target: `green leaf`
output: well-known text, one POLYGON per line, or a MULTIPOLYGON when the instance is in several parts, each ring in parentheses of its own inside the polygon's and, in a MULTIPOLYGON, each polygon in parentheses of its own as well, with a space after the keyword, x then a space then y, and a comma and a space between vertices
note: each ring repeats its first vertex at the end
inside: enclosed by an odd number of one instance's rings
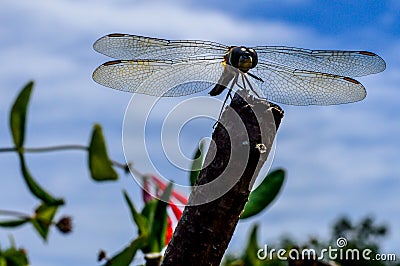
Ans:
POLYGON ((253 216, 257 214, 263 210, 275 199, 279 192, 283 184, 285 176, 284 170, 279 169, 270 173, 256 189, 250 193, 249 199, 245 206, 244 210, 240 218, 243 219, 253 216))
POLYGON ((34 83, 31 81, 24 87, 17 97, 11 109, 10 116, 10 128, 14 143, 15 146, 19 153, 21 152, 24 141, 25 133, 26 117, 27 109, 31 93, 34 83))
POLYGON ((255 224, 252 229, 249 238, 245 253, 243 257, 244 265, 250 265, 254 266, 261 265, 261 261, 257 256, 258 248, 259 250, 257 236, 258 229, 258 225, 256 224, 255 224))
MULTIPOLYGON (((147 202, 141 212, 141 216, 142 215, 147 219, 148 223, 148 235, 150 234, 151 230, 151 226, 153 223, 155 215, 155 213, 157 205, 157 201, 158 200, 154 199, 147 202)), ((141 247, 141 249, 144 254, 152 252, 151 251, 149 246, 148 244, 145 246, 141 247)))
POLYGON ((106 266, 129 266, 134 258, 137 251, 139 249, 148 244, 147 243, 148 238, 145 236, 139 236, 139 237, 131 242, 131 244, 119 253, 110 259, 105 265, 106 266))
POLYGON ((104 138, 101 126, 96 123, 93 128, 91 139, 89 146, 88 152, 89 162, 89 167, 92 178, 97 181, 101 181, 114 180, 118 179, 118 175, 112 166, 112 163, 108 155, 104 138))
POLYGON ((172 189, 173 184, 171 182, 161 196, 161 199, 157 200, 156 207, 154 214, 154 218, 152 221, 150 232, 149 240, 149 244, 150 252, 160 252, 165 244, 165 237, 167 225, 167 212, 166 208, 167 208, 172 189))
POLYGON ((20 164, 23 177, 31 193, 39 199, 43 201, 45 203, 49 205, 63 205, 65 200, 61 199, 57 199, 52 196, 41 187, 33 178, 26 166, 25 159, 23 155, 23 153, 19 153, 20 164))
POLYGON ((0 250, 0 266, 24 266, 29 265, 29 263, 26 252, 24 249, 18 249, 14 247, 11 247, 3 251, 0 250))
POLYGON ((151 224, 153 219, 154 219, 155 209, 156 211, 157 200, 154 199, 147 202, 142 210, 141 214, 145 217, 146 217, 149 222, 149 224, 151 224))
POLYGON ((22 225, 30 221, 30 218, 26 218, 24 219, 12 220, 4 221, 0 221, 0 227, 8 227, 8 228, 21 226, 22 225))
POLYGON ((132 218, 135 222, 138 227, 139 231, 139 235, 147 235, 149 232, 149 226, 148 219, 143 215, 138 212, 137 211, 134 206, 128 195, 125 190, 123 192, 125 200, 127 203, 131 213, 132 218))
POLYGON ((193 161, 191 167, 190 176, 190 180, 191 186, 195 186, 194 185, 201 170, 201 168, 203 164, 203 151, 202 153, 203 146, 201 142, 193 157, 193 161))
POLYGON ((56 213, 58 209, 58 206, 50 205, 45 204, 47 203, 42 203, 35 211, 35 215, 31 220, 32 224, 39 234, 44 240, 47 240, 47 238, 50 226, 53 224, 53 220, 56 213))

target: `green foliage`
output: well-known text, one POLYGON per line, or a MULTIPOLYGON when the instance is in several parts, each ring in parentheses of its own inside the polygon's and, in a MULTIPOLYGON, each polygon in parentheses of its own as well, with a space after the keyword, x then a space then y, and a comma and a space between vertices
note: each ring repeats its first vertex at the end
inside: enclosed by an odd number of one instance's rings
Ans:
POLYGON ((17 97, 11 109, 10 116, 10 127, 15 147, 16 147, 17 151, 21 152, 21 149, 23 145, 25 137, 25 129, 27 109, 31 93, 34 83, 31 81, 24 87, 17 97))
POLYGON ((139 230, 139 235, 143 235, 147 236, 149 233, 149 222, 146 216, 145 216, 138 212, 137 211, 129 197, 125 190, 123 192, 124 198, 128 206, 131 213, 132 218, 139 230))
POLYGON ((101 181, 114 180, 118 179, 118 175, 114 169, 113 169, 111 160, 109 158, 107 151, 105 142, 104 137, 101 126, 96 123, 93 128, 91 139, 88 150, 88 159, 90 172, 93 179, 97 181, 101 181))
POLYGON ((0 222, 0 227, 10 228, 17 227, 23 225, 31 220, 30 219, 29 217, 26 218, 22 218, 13 220, 1 221, 0 222))
POLYGON ((357 224, 355 224, 347 217, 345 216, 337 220, 332 230, 332 237, 336 239, 345 236, 349 240, 355 241, 358 245, 373 246, 377 246, 378 240, 379 238, 384 237, 387 233, 387 227, 384 225, 378 225, 374 224, 374 219, 371 217, 366 217, 357 224))
POLYGON ((201 142, 193 157, 193 161, 191 166, 190 177, 190 182, 191 186, 195 186, 194 185, 201 170, 201 169, 203 162, 203 150, 202 152, 203 146, 201 142))
MULTIPOLYGON (((375 254, 384 254, 380 249, 378 241, 387 234, 387 230, 386 226, 376 224, 370 216, 363 219, 358 223, 353 223, 348 217, 342 217, 335 222, 332 228, 330 240, 326 240, 311 238, 304 242, 300 243, 286 236, 281 238, 278 244, 268 244, 268 251, 282 249, 287 252, 294 249, 301 251, 305 249, 311 249, 315 250, 317 255, 321 254, 321 250, 329 248, 337 249, 336 259, 332 258, 337 266, 357 266, 361 265, 374 266, 399 266, 400 262, 374 260, 366 260, 360 255, 360 260, 350 259, 342 259, 339 255, 339 251, 342 254, 355 249, 361 252, 367 249, 371 249, 370 258, 375 258, 375 254), (337 239, 340 237, 345 237, 348 243, 342 248, 337 247, 337 239)), ((222 265, 227 266, 288 266, 288 260, 280 260, 274 255, 271 260, 270 253, 264 261, 257 258, 257 252, 260 248, 257 243, 257 226, 255 225, 252 230, 244 254, 239 256, 227 255, 222 265)), ((323 261, 301 260, 297 260, 289 262, 289 265, 330 265, 323 261)), ((326 252, 324 260, 329 260, 326 252)))
POLYGON ((22 90, 17 97, 12 106, 9 119, 10 123, 10 128, 16 150, 18 154, 20 161, 21 171, 25 181, 31 193, 36 197, 44 202, 48 204, 55 205, 60 205, 64 204, 63 199, 57 199, 53 197, 40 186, 34 179, 30 173, 26 165, 25 160, 23 153, 23 146, 25 137, 26 119, 31 92, 32 92, 34 83, 30 81, 22 90))
MULTIPOLYGON (((9 118, 10 124, 10 129, 14 144, 19 157, 21 173, 28 188, 32 195, 34 196, 42 202, 40 206, 36 210, 32 218, 27 215, 13 220, 1 221, 0 226, 5 227, 17 227, 30 222, 34 227, 41 237, 45 240, 47 239, 49 228, 53 223, 54 217, 59 206, 64 204, 64 200, 60 198, 56 198, 39 185, 39 184, 30 173, 26 164, 24 153, 24 144, 26 128, 26 120, 29 102, 34 83, 30 81, 21 91, 14 102, 11 109, 9 118)), ((12 260, 10 256, 15 255, 17 262, 21 260, 18 250, 10 249, 8 255, 8 260, 12 260)), ((10 261, 5 265, 13 265, 10 261)))
POLYGON ((251 230, 246 247, 243 254, 239 257, 236 257, 231 255, 227 255, 224 260, 222 264, 224 266, 259 266, 264 265, 261 260, 257 258, 257 253, 259 249, 257 235, 258 230, 258 226, 256 223, 251 230))
POLYGON ((131 242, 129 246, 128 246, 123 250, 119 253, 111 258, 107 262, 104 266, 129 266, 131 263, 135 256, 137 251, 144 246, 148 244, 147 243, 148 238, 145 236, 139 236, 139 237, 131 242))
POLYGON ((249 238, 248 242, 243 258, 244 265, 260 265, 261 261, 257 258, 257 254, 259 247, 257 238, 258 226, 259 225, 255 224, 252 229, 249 238))
POLYGON ((53 220, 56 213, 58 209, 58 205, 47 205, 46 203, 42 203, 35 211, 35 214, 31 221, 32 224, 41 237, 45 240, 47 240, 47 238, 50 226, 53 224, 53 220))
POLYGON ((151 226, 149 238, 149 242, 150 252, 160 252, 165 245, 165 237, 167 225, 167 208, 169 200, 172 190, 172 183, 170 183, 161 196, 160 200, 158 200, 156 205, 154 214, 154 218, 151 222, 151 226))
MULTIPOLYGON (((58 147, 27 149, 24 146, 29 102, 32 94, 34 83, 29 81, 24 87, 17 96, 11 108, 9 116, 9 126, 15 148, 5 148, 1 150, 4 152, 12 151, 17 153, 20 163, 20 169, 26 185, 30 192, 35 198, 39 199, 41 203, 35 210, 33 215, 4 210, 0 210, 1 215, 17 216, 16 218, 0 221, 0 227, 14 228, 23 225, 27 223, 31 223, 42 239, 47 240, 51 226, 55 226, 60 232, 67 233, 71 231, 72 227, 70 217, 65 216, 56 223, 54 220, 59 207, 64 204, 63 198, 55 198, 48 192, 34 179, 27 166, 25 156, 25 152, 30 151, 44 151, 62 149, 58 147)), ((112 163, 107 154, 103 133, 99 125, 95 125, 93 131, 89 147, 87 148, 89 156, 89 166, 92 176, 96 180, 115 180, 118 176, 112 167, 112 163)), ((27 265, 28 263, 24 252, 23 252, 12 247, 6 250, 0 250, 0 266, 13 265, 27 265)), ((86 147, 75 145, 70 145, 68 149, 72 148, 81 149, 86 147)), ((135 245, 131 244, 130 250, 132 251, 135 245)))
POLYGON ((2 250, 0 247, 0 266, 25 266, 29 264, 29 261, 25 250, 23 249, 17 249, 13 243, 8 249, 2 250))
POLYGON ((130 245, 107 261, 105 265, 128 266, 132 261, 138 249, 141 249, 144 254, 151 253, 159 253, 165 245, 165 238, 167 223, 167 209, 168 203, 172 190, 172 184, 169 184, 161 196, 159 200, 155 199, 147 202, 141 213, 138 213, 128 195, 125 191, 123 192, 124 198, 127 204, 134 222, 139 229, 139 237, 132 241, 130 245))
POLYGON ((25 160, 23 153, 19 153, 18 155, 20 160, 20 164, 22 175, 31 193, 36 197, 45 203, 49 205, 59 206, 64 204, 64 200, 60 198, 58 199, 53 197, 36 182, 30 173, 26 165, 25 160))
MULTIPOLYGON (((343 237, 347 240, 346 246, 342 248, 344 252, 357 249, 362 251, 367 249, 372 250, 368 257, 374 258, 378 254, 382 253, 378 243, 387 233, 387 227, 382 224, 376 224, 372 217, 366 217, 357 223, 353 223, 348 217, 342 217, 336 221, 332 229, 332 236, 329 244, 333 246, 337 245, 336 240, 343 237)), ((400 265, 400 263, 396 264, 389 264, 392 262, 388 262, 376 260, 365 260, 361 255, 359 260, 351 260, 343 258, 344 259, 339 258, 335 261, 342 265, 350 266, 355 265, 377 266, 392 265, 400 265)))
POLYGON ((281 168, 270 173, 263 181, 255 190, 250 193, 249 199, 245 206, 244 210, 240 218, 245 219, 253 216, 259 213, 269 206, 276 197, 281 189, 284 182, 285 176, 285 172, 281 168))

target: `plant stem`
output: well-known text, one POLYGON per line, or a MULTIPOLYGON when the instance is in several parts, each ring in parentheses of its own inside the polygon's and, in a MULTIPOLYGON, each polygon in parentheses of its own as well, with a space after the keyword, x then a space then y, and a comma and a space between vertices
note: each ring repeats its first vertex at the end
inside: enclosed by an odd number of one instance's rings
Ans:
MULTIPOLYGON (((22 147, 22 152, 29 153, 52 152, 58 151, 73 150, 80 150, 87 151, 89 147, 82 145, 76 144, 72 144, 70 145, 60 145, 43 147, 23 148, 22 147)), ((118 161, 111 160, 112 164, 115 166, 127 171, 129 165, 124 163, 116 162, 118 161)), ((5 148, 0 148, 0 153, 9 152, 17 152, 18 150, 14 147, 7 147, 5 148)))
POLYGON ((0 215, 3 215, 12 216, 24 219, 26 218, 30 218, 31 217, 27 214, 21 212, 5 210, 0 210, 0 215))
MULTIPOLYGON (((70 150, 87 150, 88 148, 87 146, 81 145, 58 145, 56 146, 41 147, 27 148, 23 148, 22 151, 28 153, 51 152, 55 151, 70 150)), ((0 152, 16 152, 17 150, 16 148, 12 147, 10 148, 0 148, 0 152)))

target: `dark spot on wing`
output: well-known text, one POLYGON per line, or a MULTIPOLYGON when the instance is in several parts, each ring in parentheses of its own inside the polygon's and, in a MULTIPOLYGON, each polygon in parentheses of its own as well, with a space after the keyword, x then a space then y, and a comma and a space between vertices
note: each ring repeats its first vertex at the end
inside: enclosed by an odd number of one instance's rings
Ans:
POLYGON ((117 60, 113 61, 110 61, 103 64, 105 66, 113 65, 118 64, 122 62, 121 60, 117 60))
POLYGON ((364 51, 363 51, 358 52, 363 55, 372 56, 376 56, 376 54, 372 52, 364 51))
POLYGON ((348 77, 343 77, 344 80, 351 82, 355 84, 359 84, 361 83, 356 80, 348 77))
POLYGON ((116 33, 112 33, 114 34, 108 34, 109 37, 122 37, 126 36, 126 34, 116 33))

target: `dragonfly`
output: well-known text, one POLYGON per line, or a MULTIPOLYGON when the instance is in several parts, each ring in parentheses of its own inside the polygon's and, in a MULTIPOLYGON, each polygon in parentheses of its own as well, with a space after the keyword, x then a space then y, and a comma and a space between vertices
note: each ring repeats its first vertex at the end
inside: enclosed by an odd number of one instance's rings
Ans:
POLYGON ((366 91, 363 85, 354 78, 381 72, 386 68, 385 61, 375 53, 366 51, 314 50, 281 46, 257 46, 253 47, 224 45, 216 42, 197 40, 170 40, 119 33, 113 33, 102 37, 93 44, 95 51, 117 60, 107 62, 99 66, 93 73, 92 78, 99 84, 118 90, 155 96, 172 97, 188 95, 211 89, 210 95, 214 96, 220 94, 227 88, 231 91, 235 85, 252 91, 256 96, 274 102, 292 105, 329 105, 349 103, 359 101, 366 97, 366 91))

